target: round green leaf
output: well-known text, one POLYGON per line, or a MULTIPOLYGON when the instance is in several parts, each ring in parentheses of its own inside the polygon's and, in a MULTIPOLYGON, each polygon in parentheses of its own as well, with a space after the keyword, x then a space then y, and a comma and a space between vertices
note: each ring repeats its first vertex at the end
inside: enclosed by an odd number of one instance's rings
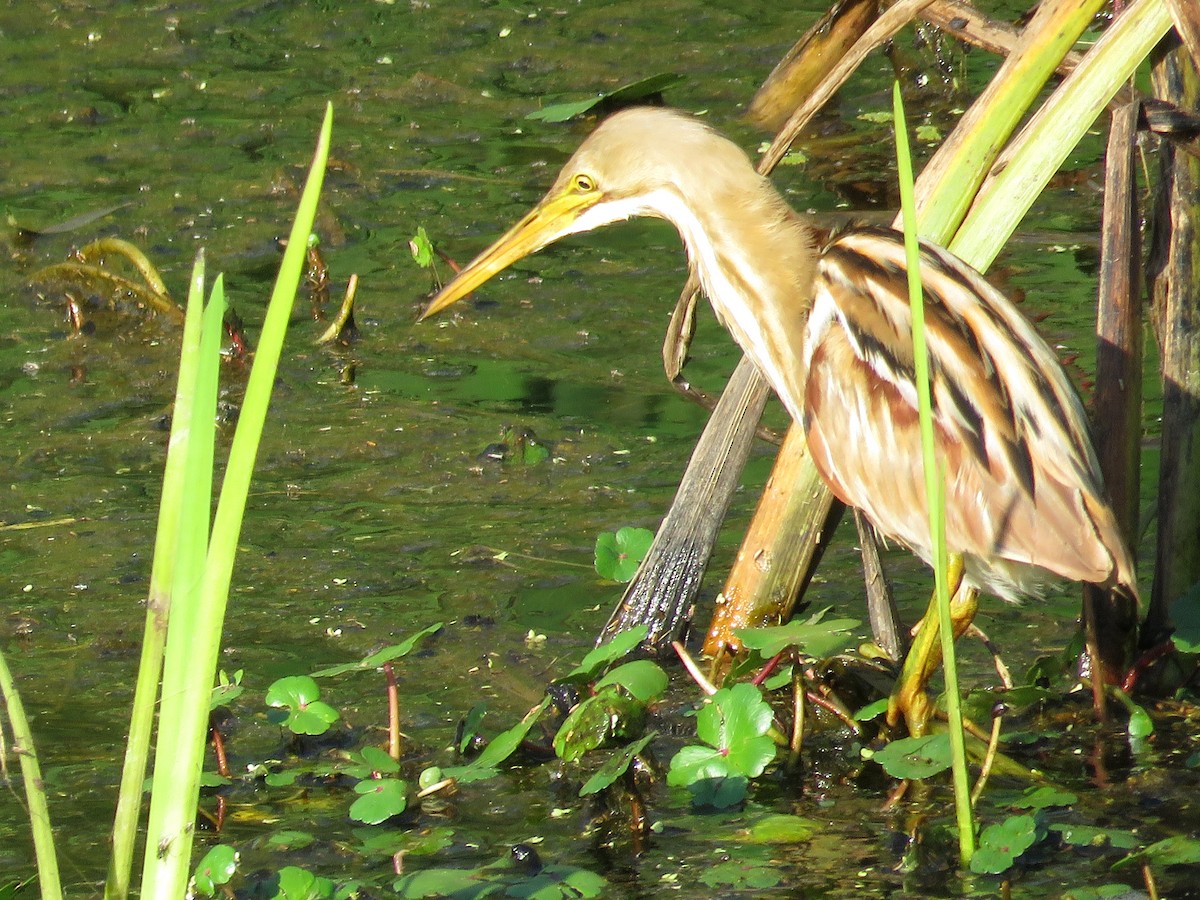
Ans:
POLYGON ((349 813, 351 819, 371 825, 375 825, 403 812, 407 805, 407 785, 403 780, 388 778, 367 779, 356 784, 355 790, 360 796, 351 806, 349 813))
POLYGON ((207 896, 214 896, 218 886, 227 884, 237 870, 238 854, 232 847, 225 845, 217 845, 209 850, 197 865, 193 876, 196 889, 207 896))
POLYGON ((748 841, 752 843, 779 844, 793 844, 808 840, 822 828, 819 822, 801 816, 780 814, 768 814, 752 823, 746 831, 748 841))
POLYGON ((320 689, 316 681, 308 676, 289 676, 275 681, 268 689, 264 701, 271 707, 301 707, 320 698, 320 689))
POLYGON ((335 709, 321 701, 316 701, 301 709, 294 709, 284 723, 294 734, 317 735, 323 734, 328 730, 329 726, 338 720, 339 714, 335 709))
POLYGON ((891 777, 901 779, 923 779, 944 771, 950 766, 950 742, 947 732, 916 738, 906 738, 894 741, 875 753, 873 759, 881 765, 891 777))
POLYGON ((697 718, 697 733, 700 738, 722 751, 729 771, 750 778, 757 777, 774 758, 776 750, 774 742, 766 736, 773 722, 773 714, 769 705, 764 701, 758 688, 748 683, 738 683, 731 688, 719 690, 700 711, 697 718))
POLYGON ((692 745, 683 747, 672 759, 668 774, 668 784, 674 786, 688 786, 700 780, 722 778, 730 773, 725 754, 717 748, 692 745))
POLYGON ((999 874, 1010 868, 1015 860, 1036 841, 1037 827, 1035 817, 1028 815, 1009 816, 999 823, 988 826, 981 835, 979 846, 971 859, 970 869, 978 874, 999 874))
POLYGON ((275 849, 284 850, 295 850, 302 849, 312 844, 315 839, 311 832, 292 830, 286 830, 269 835, 268 844, 275 849))
POLYGON ((595 684, 596 691, 610 684, 620 685, 636 699, 644 703, 649 702, 664 693, 668 685, 668 676, 660 666, 649 660, 637 660, 624 664, 610 671, 595 684))
POLYGON ((647 529, 628 527, 620 528, 616 533, 602 533, 597 539, 595 549, 595 569, 601 577, 621 583, 629 582, 634 576, 641 561, 648 551, 655 534, 647 529))
POLYGON ((322 900, 333 896, 334 884, 328 879, 316 876, 306 870, 293 866, 287 866, 278 871, 278 891, 272 896, 272 900, 322 900))
POLYGON ((1014 808, 1035 810, 1053 807, 1069 806, 1077 802, 1078 797, 1073 793, 1055 788, 1048 786, 1033 787, 1026 790, 1021 798, 1011 804, 1014 808))

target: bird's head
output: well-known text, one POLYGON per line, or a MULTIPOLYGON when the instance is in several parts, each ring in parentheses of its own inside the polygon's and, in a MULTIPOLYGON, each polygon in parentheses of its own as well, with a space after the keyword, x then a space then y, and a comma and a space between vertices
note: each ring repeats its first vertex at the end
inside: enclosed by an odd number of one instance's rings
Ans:
POLYGON ((693 210, 705 204, 705 195, 724 185, 758 179, 745 155, 735 144, 720 136, 693 117, 663 108, 639 107, 618 112, 602 122, 571 157, 544 198, 512 228, 476 258, 436 295, 421 315, 422 320, 446 308, 512 264, 563 237, 638 216, 665 218, 681 226, 681 217, 694 218, 693 210))

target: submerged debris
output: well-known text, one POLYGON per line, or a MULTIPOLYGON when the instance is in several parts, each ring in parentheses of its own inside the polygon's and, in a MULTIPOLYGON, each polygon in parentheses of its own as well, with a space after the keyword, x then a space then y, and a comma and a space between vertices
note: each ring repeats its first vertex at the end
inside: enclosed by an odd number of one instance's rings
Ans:
POLYGON ((184 311, 171 297, 158 270, 140 249, 128 241, 113 237, 100 239, 74 251, 70 260, 42 268, 33 274, 31 282, 36 285, 47 285, 49 291, 62 291, 66 299, 69 317, 76 334, 85 328, 85 311, 88 307, 123 312, 133 312, 166 316, 179 323, 183 322, 184 311), (136 271, 137 278, 127 276, 115 271, 112 264, 122 259, 136 271))

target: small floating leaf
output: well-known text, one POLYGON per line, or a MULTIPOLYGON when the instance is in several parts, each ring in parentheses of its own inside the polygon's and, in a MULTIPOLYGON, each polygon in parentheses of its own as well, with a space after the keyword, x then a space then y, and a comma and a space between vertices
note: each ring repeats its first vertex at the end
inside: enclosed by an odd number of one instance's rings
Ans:
POLYGON ((193 877, 196 889, 206 896, 214 896, 219 886, 227 884, 237 869, 238 853, 229 845, 217 845, 208 851, 196 866, 193 877))
POLYGON ((1027 788, 1023 796, 1010 804, 1014 808, 1034 810, 1060 806, 1070 806, 1078 801, 1078 797, 1073 793, 1048 786, 1027 788))
POLYGON ((351 754, 351 764, 343 769, 344 773, 353 777, 364 779, 382 775, 394 774, 400 770, 400 764, 387 753, 378 747, 369 746, 356 753, 351 754))
POLYGON ((290 676, 278 680, 269 687, 265 699, 268 706, 287 710, 286 716, 272 715, 271 720, 282 724, 295 734, 314 735, 324 734, 339 717, 338 710, 319 700, 320 690, 316 682, 308 676, 290 676))
POLYGON ((282 850, 300 850, 310 845, 316 840, 311 832, 292 830, 286 830, 272 834, 268 837, 267 842, 273 849, 282 850))
POLYGON ((1075 824, 1056 823, 1049 826, 1049 830, 1057 832, 1064 843, 1075 846, 1100 847, 1108 845, 1118 849, 1134 849, 1140 844, 1139 840, 1132 832, 1109 828, 1075 824))
POLYGON ((419 226, 416 233, 409 241, 410 252, 415 262, 422 268, 427 268, 432 265, 433 253, 432 244, 423 226, 419 226))
POLYGON ((779 868, 767 864, 763 861, 747 861, 740 858, 707 866, 699 879, 710 888, 732 888, 744 891, 764 892, 779 885, 783 879, 783 873, 779 868))
POLYGON ((857 710, 853 716, 853 720, 862 722, 869 721, 886 712, 889 704, 888 698, 882 698, 857 710))
POLYGON ((979 847, 971 858, 970 869, 978 874, 999 874, 1007 870, 1022 853, 1035 843, 1037 836, 1037 823, 1033 816, 1028 815, 1010 816, 1000 823, 988 826, 981 835, 979 847))
POLYGON ((333 897, 334 884, 331 880, 317 876, 301 868, 294 866, 287 866, 279 870, 273 880, 277 880, 278 890, 273 894, 267 893, 274 900, 316 900, 316 898, 333 897))
POLYGON ((615 534, 610 532, 602 533, 597 539, 595 549, 595 568, 598 574, 605 578, 621 583, 626 583, 632 580, 642 560, 648 551, 654 539, 654 532, 647 529, 626 526, 618 530, 615 534))
POLYGON ((697 715, 697 736, 711 746, 686 746, 671 761, 667 784, 690 787, 695 802, 722 808, 738 802, 744 797, 748 779, 758 776, 775 757, 775 744, 767 735, 773 720, 772 710, 754 685, 741 683, 715 693, 697 715))
POLYGON ((808 840, 821 829, 821 824, 811 819, 795 815, 769 814, 752 823, 746 831, 747 838, 750 843, 779 844, 792 844, 808 840))
POLYGON ((350 807, 349 814, 352 819, 370 825, 375 825, 403 812, 407 805, 407 785, 403 780, 392 778, 367 778, 355 785, 355 790, 360 796, 350 807))
POLYGON ((1157 842, 1135 853, 1128 855, 1113 865, 1113 870, 1135 863, 1146 862, 1160 866, 1200 864, 1200 840, 1184 835, 1177 835, 1157 842))
POLYGON ((942 772, 950 766, 950 742, 947 732, 915 738, 905 738, 891 742, 874 754, 873 759, 881 765, 891 777, 901 779, 923 779, 942 772))

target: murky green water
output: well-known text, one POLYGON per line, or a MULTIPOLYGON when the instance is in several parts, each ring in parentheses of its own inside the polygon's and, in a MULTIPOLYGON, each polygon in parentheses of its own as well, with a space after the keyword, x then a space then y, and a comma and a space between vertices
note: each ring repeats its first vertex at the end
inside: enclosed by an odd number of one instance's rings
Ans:
MULTIPOLYGON (((668 101, 708 115, 749 148, 762 139, 737 118, 758 84, 814 14, 765 3, 440 4, 414 3, 28 3, 0 9, 0 202, 24 228, 42 228, 92 210, 121 206, 99 223, 11 248, 0 279, 0 409, 3 419, 4 523, 33 526, 0 532, 5 647, 37 729, 73 894, 88 893, 100 877, 141 626, 178 337, 170 324, 96 312, 85 335, 71 334, 60 295, 38 298, 28 275, 98 235, 120 234, 145 248, 180 295, 195 248, 204 246, 252 334, 256 329, 324 103, 335 104, 335 151, 319 225, 336 292, 357 272, 361 339, 350 350, 315 347, 319 326, 298 306, 263 447, 229 611, 224 666, 244 669, 250 695, 277 677, 355 658, 439 619, 453 623, 433 648, 402 665, 406 727, 423 755, 437 754, 476 699, 490 699, 497 729, 536 700, 542 684, 584 653, 620 592, 590 571, 594 536, 625 524, 657 524, 705 417, 664 384, 657 351, 684 269, 677 237, 664 225, 637 223, 571 241, 520 264, 456 317, 412 323, 432 281, 408 258, 407 238, 423 225, 444 250, 464 262, 537 199, 586 129, 525 120, 544 98, 574 97, 667 70, 687 76, 668 101), (553 447, 553 461, 527 468, 480 458, 508 424, 530 429, 553 447), (529 629, 547 636, 544 645, 525 646, 529 629)), ((579 836, 584 815, 571 791, 553 791, 544 771, 464 790, 450 809, 464 839, 435 863, 479 865, 517 841, 543 835, 542 856, 602 870, 629 895, 657 893, 667 881, 683 896, 705 896, 694 875, 715 857, 704 841, 663 839, 635 860, 623 841, 579 836), (575 810, 561 820, 546 818, 552 805, 575 810)), ((775 801, 828 822, 830 836, 781 860, 801 897, 960 893, 962 886, 928 887, 891 872, 903 820, 880 812, 881 785, 859 787, 854 748, 831 746, 824 783, 764 787, 775 801)), ((1053 190, 999 278, 1049 317, 1041 327, 1088 371, 1097 184, 1086 178, 1053 190)), ((797 207, 828 211, 891 195, 886 133, 857 116, 885 108, 890 66, 876 58, 821 121, 808 150, 818 162, 779 174, 797 207)), ((332 876, 362 864, 338 853, 339 842, 354 843, 342 796, 264 793, 236 801, 224 834, 257 866, 284 863, 259 847, 277 816, 322 835, 325 845, 301 861, 332 876)), ((1049 622, 1034 609, 989 608, 982 623, 1022 664, 1067 640, 1077 601, 1061 596, 1049 622)), ((823 563, 817 599, 862 614, 851 535, 823 563)), ((714 389, 736 362, 736 351, 709 317, 694 346, 693 381, 714 389)), ((247 703, 230 741, 235 767, 283 752, 279 734, 247 703)), ((22 811, 12 794, 0 804, 0 870, 16 878, 32 870, 22 811)), ((379 686, 366 677, 339 682, 334 699, 356 729, 385 721, 379 686)), ((725 533, 714 591, 769 468, 770 448, 759 448, 725 533)), ((907 607, 919 605, 927 575, 901 554, 894 571, 907 607)), ((945 112, 964 98, 930 91, 917 101, 945 112)), ((245 372, 228 365, 224 384, 236 403, 245 372)), ((1056 896, 1066 885, 1038 885, 1036 896, 1056 896)), ((1107 876, 1082 866, 1079 884, 1107 876)), ((655 814, 683 818, 685 806, 655 814)))

